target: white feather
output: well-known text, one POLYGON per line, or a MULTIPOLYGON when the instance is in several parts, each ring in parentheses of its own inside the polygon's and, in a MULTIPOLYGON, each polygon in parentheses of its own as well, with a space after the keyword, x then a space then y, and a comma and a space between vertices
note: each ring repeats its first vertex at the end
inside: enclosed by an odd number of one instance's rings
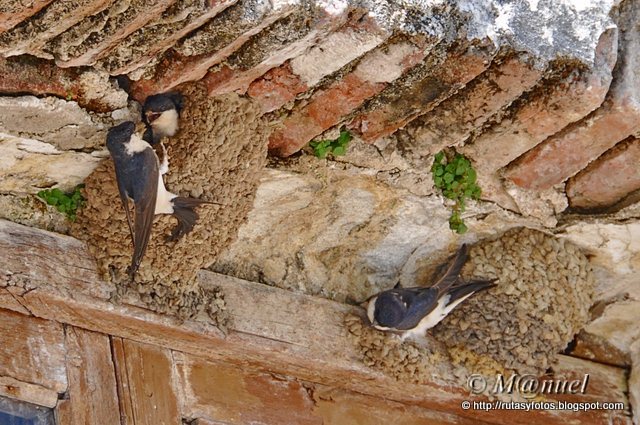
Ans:
POLYGON ((416 327, 407 331, 402 334, 401 339, 404 340, 408 338, 423 338, 425 335, 427 330, 435 326, 443 319, 459 304, 473 294, 473 292, 463 297, 462 297, 448 305, 447 304, 450 299, 450 295, 445 295, 439 299, 436 307, 420 321, 416 327))
POLYGON ((151 148, 151 145, 139 137, 135 134, 132 134, 130 140, 124 144, 126 153, 131 156, 135 154, 143 151, 148 148, 151 148))
POLYGON ((174 109, 170 109, 162 112, 158 118, 151 122, 151 126, 154 132, 163 137, 166 136, 171 136, 175 135, 178 129, 178 112, 174 109))
POLYGON ((174 194, 166 190, 163 180, 162 174, 159 174, 158 178, 157 199, 156 198, 155 214, 172 214, 174 211, 172 201, 177 195, 174 194))

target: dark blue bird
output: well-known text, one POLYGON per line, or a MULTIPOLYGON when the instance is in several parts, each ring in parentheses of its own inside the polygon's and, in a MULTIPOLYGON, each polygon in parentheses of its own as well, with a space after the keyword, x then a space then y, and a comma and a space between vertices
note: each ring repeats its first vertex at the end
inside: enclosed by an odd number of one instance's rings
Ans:
POLYGON ((135 126, 133 122, 127 121, 110 129, 107 135, 107 147, 114 161, 116 178, 121 200, 124 207, 134 247, 133 255, 129 273, 132 279, 136 274, 146 250, 150 237, 154 214, 173 214, 179 221, 168 240, 176 240, 190 232, 193 228, 198 217, 195 207, 205 203, 213 203, 192 198, 180 197, 166 190, 160 171, 160 165, 157 155, 149 143, 135 134, 135 126), (129 208, 129 199, 134 201, 134 219, 132 223, 129 208))
POLYGON ((474 280, 467 282, 460 277, 460 273, 468 255, 468 246, 463 244, 438 281, 431 286, 425 287, 402 288, 397 285, 392 289, 381 292, 368 300, 367 311, 368 318, 372 325, 380 330, 401 332, 403 340, 409 337, 424 337, 427 330, 436 325, 458 305, 476 292, 495 286, 496 279, 488 280, 474 280))

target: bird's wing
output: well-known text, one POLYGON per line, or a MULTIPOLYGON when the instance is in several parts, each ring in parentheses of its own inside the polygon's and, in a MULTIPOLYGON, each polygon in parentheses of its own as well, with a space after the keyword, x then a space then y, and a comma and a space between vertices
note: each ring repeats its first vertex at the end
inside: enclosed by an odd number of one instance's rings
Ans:
POLYGON ((138 174, 139 178, 134 185, 135 217, 135 224, 134 251, 130 271, 131 276, 134 276, 138 269, 146 251, 150 236, 153 223, 158 187, 159 172, 158 167, 158 160, 153 149, 149 147, 138 154, 136 160, 138 168, 138 174))
POLYGON ((443 296, 449 289, 452 286, 459 280, 459 274, 467 259, 469 247, 464 243, 457 252, 454 258, 450 262, 443 276, 434 284, 430 287, 437 289, 438 293, 438 297, 443 296))
POLYGON ((402 320, 395 328, 399 330, 407 330, 415 328, 424 317, 434 310, 438 302, 438 290, 432 287, 430 288, 413 288, 393 290, 400 292, 403 302, 407 304, 405 314, 402 320))
POLYGON ((129 195, 125 186, 124 185, 123 180, 119 174, 119 168, 117 167, 115 168, 116 174, 116 179, 119 193, 122 204, 125 211, 126 216, 132 242, 135 244, 134 232, 133 225, 129 208, 129 195))

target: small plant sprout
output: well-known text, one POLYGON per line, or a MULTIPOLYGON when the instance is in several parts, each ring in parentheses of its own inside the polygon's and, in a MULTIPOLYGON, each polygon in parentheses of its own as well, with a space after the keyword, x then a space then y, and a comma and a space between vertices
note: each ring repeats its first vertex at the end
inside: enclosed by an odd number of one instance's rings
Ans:
POLYGON ((82 184, 75 187, 73 191, 68 193, 63 192, 58 188, 42 190, 37 193, 37 196, 44 200, 47 204, 55 207, 60 212, 65 214, 69 220, 74 221, 77 219, 76 211, 84 205, 85 200, 80 191, 84 186, 82 184))
POLYGON ((323 159, 330 153, 335 156, 340 156, 345 155, 348 145, 352 138, 351 133, 343 127, 340 131, 340 135, 335 140, 329 140, 311 141, 309 144, 313 150, 316 157, 323 159))
POLYGON ((440 189, 443 195, 447 198, 455 201, 451 217, 449 219, 449 225, 451 229, 460 234, 465 233, 468 229, 462 220, 461 215, 465 210, 465 205, 466 199, 470 199, 479 200, 481 193, 481 189, 476 183, 476 172, 467 158, 460 154, 456 154, 452 156, 446 156, 443 150, 434 156, 435 158, 431 170, 434 183, 436 188, 440 189))

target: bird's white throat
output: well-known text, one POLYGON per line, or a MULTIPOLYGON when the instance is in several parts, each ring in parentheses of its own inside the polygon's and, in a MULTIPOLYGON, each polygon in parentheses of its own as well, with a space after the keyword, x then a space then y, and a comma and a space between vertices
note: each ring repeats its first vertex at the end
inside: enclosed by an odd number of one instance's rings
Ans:
POLYGON ((151 126, 154 132, 162 137, 175 135, 178 129, 178 112, 174 109, 170 109, 162 112, 158 118, 151 122, 151 126))
POLYGON ((143 151, 149 147, 151 150, 151 145, 145 141, 135 134, 132 134, 129 141, 124 144, 126 153, 130 156, 143 151))

